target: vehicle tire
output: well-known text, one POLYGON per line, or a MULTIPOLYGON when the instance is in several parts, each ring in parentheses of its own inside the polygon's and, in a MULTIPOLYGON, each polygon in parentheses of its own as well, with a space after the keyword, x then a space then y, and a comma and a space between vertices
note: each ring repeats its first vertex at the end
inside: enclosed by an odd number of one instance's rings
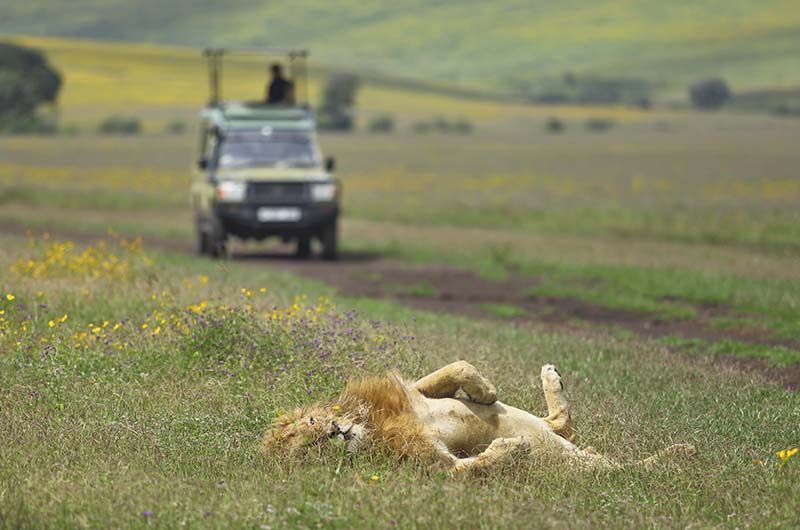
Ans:
POLYGON ((297 241, 296 257, 300 259, 307 259, 311 257, 311 239, 308 237, 299 237, 297 241))
POLYGON ((201 256, 205 256, 209 254, 209 244, 207 235, 202 229, 199 219, 195 219, 195 224, 196 250, 197 255, 201 256))
POLYGON ((322 259, 329 261, 333 261, 338 259, 338 223, 333 221, 322 229, 320 236, 320 241, 322 245, 322 259))
POLYGON ((211 230, 206 235, 208 254, 211 258, 217 259, 227 257, 227 234, 217 221, 211 221, 211 230))

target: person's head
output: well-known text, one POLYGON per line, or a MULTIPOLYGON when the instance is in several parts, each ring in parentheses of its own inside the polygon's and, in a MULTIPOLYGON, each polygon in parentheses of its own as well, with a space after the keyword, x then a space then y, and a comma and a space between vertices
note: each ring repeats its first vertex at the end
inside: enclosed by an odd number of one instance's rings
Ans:
POLYGON ((273 78, 282 78, 282 66, 278 63, 273 63, 270 68, 273 78))

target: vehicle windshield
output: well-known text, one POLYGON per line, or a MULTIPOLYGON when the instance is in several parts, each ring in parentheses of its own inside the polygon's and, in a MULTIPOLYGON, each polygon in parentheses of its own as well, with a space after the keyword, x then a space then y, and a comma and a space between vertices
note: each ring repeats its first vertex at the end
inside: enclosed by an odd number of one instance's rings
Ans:
POLYGON ((231 131, 226 134, 220 145, 219 158, 219 166, 225 168, 260 167, 313 167, 318 165, 318 155, 311 136, 308 132, 296 131, 280 131, 266 127, 256 131, 231 131))

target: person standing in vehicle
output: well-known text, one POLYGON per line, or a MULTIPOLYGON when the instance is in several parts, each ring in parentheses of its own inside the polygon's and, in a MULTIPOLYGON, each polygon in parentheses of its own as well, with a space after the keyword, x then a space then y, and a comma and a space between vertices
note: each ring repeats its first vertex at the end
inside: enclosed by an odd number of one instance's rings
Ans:
POLYGON ((293 84, 283 77, 282 68, 280 64, 276 63, 271 65, 272 79, 267 90, 266 104, 289 104, 293 103, 293 84))

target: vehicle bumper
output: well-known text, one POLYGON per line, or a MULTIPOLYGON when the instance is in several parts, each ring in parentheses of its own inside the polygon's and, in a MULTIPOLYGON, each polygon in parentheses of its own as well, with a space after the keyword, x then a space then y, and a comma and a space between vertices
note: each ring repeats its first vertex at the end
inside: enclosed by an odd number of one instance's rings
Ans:
POLYGON ((294 204, 283 204, 279 205, 242 203, 217 203, 214 207, 216 216, 226 233, 242 238, 255 238, 259 239, 271 236, 286 236, 290 237, 307 236, 312 236, 320 232, 322 228, 336 221, 340 210, 337 203, 294 204), (295 221, 259 221, 258 212, 260 208, 299 208, 301 217, 295 221))

